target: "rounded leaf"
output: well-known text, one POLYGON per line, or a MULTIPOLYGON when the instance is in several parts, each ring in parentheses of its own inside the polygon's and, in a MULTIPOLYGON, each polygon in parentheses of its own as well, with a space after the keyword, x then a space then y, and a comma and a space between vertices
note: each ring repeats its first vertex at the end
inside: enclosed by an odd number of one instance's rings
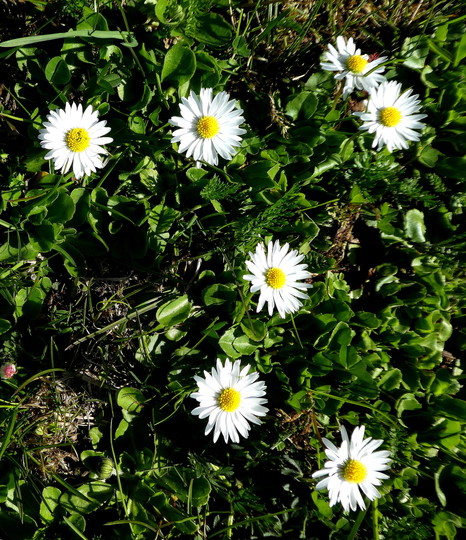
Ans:
POLYGON ((138 413, 142 410, 145 399, 141 391, 138 389, 131 387, 126 387, 120 389, 117 395, 117 403, 122 409, 126 410, 131 413, 138 413))

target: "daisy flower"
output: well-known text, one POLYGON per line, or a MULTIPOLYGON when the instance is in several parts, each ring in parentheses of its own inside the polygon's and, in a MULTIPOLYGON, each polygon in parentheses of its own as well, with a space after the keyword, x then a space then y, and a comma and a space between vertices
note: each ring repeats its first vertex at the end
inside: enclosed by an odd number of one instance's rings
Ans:
POLYGON ((386 80, 383 74, 384 67, 377 67, 388 59, 385 57, 380 57, 376 59, 370 60, 367 54, 362 55, 361 50, 356 48, 353 38, 349 38, 347 42, 341 35, 337 39, 337 50, 330 43, 324 57, 327 62, 321 62, 322 69, 329 71, 336 71, 341 72, 335 75, 336 80, 346 79, 343 91, 343 97, 346 98, 355 88, 359 90, 364 90, 368 92, 375 88, 382 82, 386 80))
POLYGON ((366 112, 353 113, 365 122, 359 128, 370 133, 376 133, 372 146, 379 150, 385 145, 390 153, 396 148, 399 149, 408 148, 407 140, 418 141, 421 135, 414 129, 423 129, 426 125, 419 121, 427 116, 426 114, 417 114, 420 109, 418 95, 412 95, 412 88, 401 94, 401 84, 391 80, 382 84, 370 94, 366 112))
POLYGON ((381 480, 389 477, 380 471, 389 469, 390 457, 390 451, 375 451, 383 442, 383 440, 373 440, 369 437, 363 441, 365 426, 355 427, 350 440, 345 427, 340 428, 343 441, 339 449, 331 442, 325 438, 322 439, 327 448, 325 452, 329 460, 325 464, 323 469, 312 474, 313 478, 327 476, 316 484, 316 490, 328 488, 331 506, 338 502, 342 504, 345 511, 356 510, 358 505, 363 511, 366 507, 360 489, 371 501, 381 496, 375 486, 381 485, 381 480))
POLYGON ((49 151, 44 158, 54 160, 54 168, 59 170, 65 175, 72 166, 74 176, 79 180, 84 174, 89 175, 104 166, 100 154, 108 153, 101 145, 111 143, 114 139, 104 136, 111 130, 106 125, 106 121, 98 121, 98 111, 94 111, 90 104, 83 112, 82 105, 71 104, 67 103, 64 109, 50 111, 44 126, 40 131, 39 137, 41 146, 49 151))
POLYGON ((189 97, 181 99, 180 108, 181 116, 175 116, 168 120, 170 124, 179 128, 173 132, 172 142, 180 143, 178 150, 181 154, 185 152, 187 157, 192 157, 197 163, 197 167, 201 167, 200 160, 212 165, 218 165, 218 155, 225 159, 230 160, 236 153, 235 147, 240 146, 242 134, 247 131, 239 127, 244 121, 242 114, 244 110, 236 108, 235 102, 229 99, 229 94, 223 91, 212 98, 212 88, 207 89, 201 89, 199 97, 192 90, 189 97))
POLYGON ((286 314, 297 311, 303 304, 298 298, 307 299, 308 295, 302 291, 313 286, 306 283, 299 283, 298 280, 311 278, 312 274, 306 270, 307 264, 299 264, 304 257, 295 250, 290 251, 288 242, 281 248, 278 240, 274 243, 268 242, 267 254, 263 244, 258 244, 255 253, 249 252, 252 261, 246 261, 246 265, 252 274, 242 275, 245 280, 251 281, 251 293, 261 291, 257 307, 258 313, 267 301, 269 315, 272 316, 274 307, 276 307, 281 317, 285 318, 286 314))
POLYGON ((239 443, 239 434, 247 439, 250 428, 249 422, 256 424, 262 424, 258 417, 267 414, 268 409, 262 406, 268 400, 264 397, 266 388, 265 382, 255 382, 259 376, 258 372, 249 373, 249 364, 241 370, 239 359, 232 364, 228 358, 223 366, 221 360, 217 358, 217 367, 212 369, 211 373, 204 371, 204 379, 198 376, 194 377, 198 385, 198 392, 194 392, 189 396, 199 401, 199 406, 192 411, 192 415, 197 415, 201 419, 208 417, 205 436, 214 430, 214 443, 218 440, 220 432, 227 444, 229 439, 235 443, 239 443))
POLYGON ((12 363, 9 362, 4 364, 0 367, 0 377, 3 379, 9 379, 13 377, 15 375, 16 371, 16 366, 12 363))

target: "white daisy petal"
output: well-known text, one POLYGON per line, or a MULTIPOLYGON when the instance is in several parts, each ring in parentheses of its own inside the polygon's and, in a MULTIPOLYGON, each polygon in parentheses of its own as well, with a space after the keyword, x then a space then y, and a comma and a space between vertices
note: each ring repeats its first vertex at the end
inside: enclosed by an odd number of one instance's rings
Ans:
POLYGON ((320 479, 316 486, 317 490, 328 488, 331 507, 337 502, 340 502, 347 513, 350 509, 354 511, 359 507, 364 510, 366 506, 362 493, 371 501, 380 497, 380 493, 374 486, 382 485, 380 479, 385 479, 389 477, 379 471, 389 469, 391 460, 389 451, 373 451, 384 442, 380 440, 373 440, 369 437, 364 439, 364 426, 355 427, 350 439, 344 426, 342 426, 341 433, 343 441, 339 449, 326 438, 321 439, 326 447, 326 454, 330 461, 324 463, 324 468, 313 473, 312 477, 320 479))
POLYGON ((199 406, 192 410, 192 414, 202 419, 208 417, 208 422, 205 432, 206 436, 214 429, 214 443, 222 433, 226 444, 230 440, 235 443, 239 443, 241 437, 248 438, 250 427, 249 422, 260 424, 259 416, 263 416, 267 413, 268 409, 262 405, 268 401, 262 397, 265 393, 266 387, 264 382, 260 381, 256 382, 259 374, 255 372, 249 373, 250 365, 242 368, 239 360, 232 363, 228 358, 223 366, 221 359, 217 359, 216 368, 212 368, 211 373, 204 371, 205 379, 198 376, 194 377, 198 387, 198 391, 193 393, 189 396, 199 401, 199 406))
POLYGON ((347 41, 341 36, 337 36, 337 51, 330 43, 327 51, 324 55, 326 62, 321 62, 322 69, 329 71, 336 71, 341 72, 334 75, 336 80, 346 79, 343 91, 343 97, 345 98, 355 89, 368 91, 369 92, 378 86, 382 82, 386 80, 382 73, 385 68, 379 65, 386 61, 387 57, 380 57, 370 61, 368 55, 364 54, 359 50, 351 37, 347 41))
POLYGON ((251 274, 244 274, 243 279, 251 282, 250 292, 260 292, 257 308, 257 312, 261 311, 265 304, 268 303, 268 312, 271 317, 275 306, 281 317, 285 318, 287 313, 292 313, 298 310, 303 304, 296 298, 308 299, 308 295, 299 291, 304 291, 312 286, 311 284, 301 283, 297 280, 311 278, 312 274, 306 271, 307 265, 298 263, 305 257, 294 250, 289 250, 289 243, 281 246, 278 240, 268 244, 266 253, 263 243, 257 244, 255 253, 249 253, 251 260, 245 263, 251 274))
POLYGON ((383 83, 370 93, 366 112, 357 114, 363 122, 359 129, 375 134, 372 146, 381 150, 385 145, 390 153, 395 149, 406 149, 409 141, 418 141, 421 135, 414 130, 424 128, 425 124, 419 121, 427 116, 423 114, 418 114, 420 109, 418 95, 412 95, 412 89, 401 94, 401 84, 393 81, 383 83))
POLYGON ((188 158, 192 156, 199 166, 200 159, 211 165, 218 165, 218 156, 229 161, 236 153, 235 148, 241 145, 241 136, 247 131, 239 127, 244 121, 241 109, 236 108, 235 100, 229 100, 229 94, 220 91, 214 98, 212 88, 200 89, 199 97, 192 90, 188 99, 182 98, 180 105, 180 116, 175 116, 170 119, 169 124, 181 128, 173 132, 172 143, 179 142, 178 153, 185 153, 188 158))
POLYGON ((82 105, 66 103, 65 109, 50 112, 39 133, 40 146, 50 151, 46 154, 45 159, 53 159, 55 170, 59 170, 65 175, 72 166, 75 178, 80 179, 84 174, 89 175, 104 166, 100 156, 109 153, 101 146, 112 142, 113 138, 104 136, 111 130, 106 125, 106 121, 98 121, 98 112, 90 105, 83 111, 82 105))

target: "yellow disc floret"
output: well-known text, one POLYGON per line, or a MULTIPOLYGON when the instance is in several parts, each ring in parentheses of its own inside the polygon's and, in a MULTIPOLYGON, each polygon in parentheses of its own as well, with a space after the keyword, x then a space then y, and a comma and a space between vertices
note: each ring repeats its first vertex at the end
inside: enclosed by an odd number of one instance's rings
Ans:
POLYGON ((196 126, 197 132, 200 137, 204 139, 209 139, 213 137, 218 133, 220 128, 218 122, 216 118, 212 116, 202 116, 198 121, 196 126))
POLYGON ((357 460, 350 459, 343 465, 341 473, 344 480, 351 483, 356 483, 358 484, 364 481, 367 475, 367 469, 364 464, 357 460))
POLYGON ((387 107, 382 109, 380 113, 380 120, 381 124, 387 127, 393 127, 399 124, 401 120, 402 116, 401 112, 395 107, 387 107))
POLYGON ((240 404, 241 396, 239 392, 230 386, 229 388, 223 389, 217 397, 218 405, 222 410, 228 412, 232 412, 236 410, 240 404))
POLYGON ((358 74, 362 73, 362 72, 368 63, 368 60, 364 58, 360 55, 351 55, 346 61, 346 65, 347 69, 353 73, 358 74))
POLYGON ((81 128, 73 128, 66 133, 65 140, 67 146, 70 151, 75 152, 81 152, 88 148, 90 141, 90 137, 88 133, 85 129, 81 128))
POLYGON ((286 281, 286 277, 284 272, 280 269, 275 267, 271 267, 273 268, 268 269, 266 273, 265 278, 266 284, 275 289, 279 289, 283 287, 286 281))

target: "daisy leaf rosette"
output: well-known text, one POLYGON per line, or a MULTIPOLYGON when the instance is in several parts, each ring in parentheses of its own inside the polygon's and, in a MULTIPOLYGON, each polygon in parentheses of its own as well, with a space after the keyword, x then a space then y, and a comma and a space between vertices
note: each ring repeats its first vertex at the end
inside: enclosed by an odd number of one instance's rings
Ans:
POLYGON ((214 444, 222 433, 225 442, 239 443, 240 435, 245 438, 249 436, 250 422, 257 425, 262 423, 258 417, 263 416, 267 413, 268 409, 263 406, 268 400, 264 398, 266 391, 266 386, 264 382, 258 381, 259 373, 255 372, 250 373, 250 364, 241 369, 239 360, 232 363, 228 358, 223 366, 221 359, 217 359, 216 368, 212 368, 211 373, 204 371, 204 377, 194 376, 198 386, 198 391, 193 393, 189 396, 199 401, 199 406, 192 410, 192 414, 197 416, 201 419, 208 418, 208 422, 205 431, 206 436, 213 430, 213 438, 214 444))
POLYGON ((364 122, 359 129, 375 134, 372 146, 381 150, 385 145, 390 153, 395 149, 408 149, 408 141, 416 141, 420 140, 420 133, 414 130, 421 130, 426 126, 421 120, 427 116, 426 114, 417 114, 420 110, 420 101, 417 95, 412 95, 412 88, 401 94, 401 83, 390 81, 382 84, 370 94, 366 112, 353 113, 364 122))
POLYGON ((312 478, 327 477, 317 482, 316 490, 328 489, 330 501, 330 506, 334 506, 337 502, 341 503, 345 511, 356 510, 358 505, 363 511, 366 507, 362 494, 366 495, 370 501, 380 497, 380 493, 375 486, 380 486, 383 480, 390 477, 381 472, 390 468, 391 452, 383 450, 379 452, 375 450, 385 441, 381 440, 374 440, 370 437, 364 439, 365 426, 360 426, 355 428, 350 439, 344 426, 341 426, 341 433, 343 441, 339 448, 326 438, 322 439, 326 447, 325 453, 329 459, 324 465, 324 469, 314 472, 312 478))
POLYGON ((174 116, 169 121, 170 125, 180 128, 173 131, 172 143, 179 143, 178 153, 186 153, 186 157, 192 157, 196 162, 197 167, 201 166, 201 160, 211 165, 218 165, 218 156, 230 161, 241 144, 241 135, 247 133, 245 129, 238 127, 245 121, 242 115, 243 110, 236 107, 235 101, 229 99, 229 94, 223 91, 214 96, 211 88, 200 90, 199 96, 191 90, 188 98, 181 98, 180 109, 181 116, 174 116))
POLYGON ((289 243, 281 246, 278 240, 274 242, 269 241, 266 253, 264 243, 257 244, 255 253, 249 252, 251 260, 246 261, 246 266, 252 273, 243 275, 243 279, 251 281, 250 293, 260 292, 257 308, 257 312, 261 311, 267 301, 269 315, 272 316, 275 306, 281 317, 285 318, 286 314, 296 312, 302 305, 301 299, 307 299, 308 295, 304 291, 313 285, 298 281, 311 278, 312 274, 306 270, 307 264, 298 264, 303 260, 304 255, 299 255, 296 250, 289 250, 289 243))
POLYGON ((388 59, 384 56, 370 60, 370 57, 366 54, 361 54, 361 50, 357 48, 352 37, 346 41, 344 37, 340 36, 337 39, 337 48, 330 44, 327 51, 324 56, 326 61, 321 62, 322 69, 329 71, 334 71, 341 72, 335 75, 336 80, 345 80, 343 92, 343 97, 346 98, 354 89, 363 90, 369 92, 387 79, 382 74, 385 69, 381 64, 388 59))
POLYGON ((44 158, 54 160, 54 168, 65 175, 72 167, 74 176, 79 179, 85 175, 89 175, 104 166, 100 156, 109 153, 101 146, 113 142, 111 137, 104 136, 110 132, 110 128, 106 126, 106 121, 99 121, 98 112, 90 105, 83 111, 82 104, 67 103, 64 109, 50 111, 47 120, 43 124, 44 128, 39 131, 39 138, 41 146, 49 151, 44 158))

